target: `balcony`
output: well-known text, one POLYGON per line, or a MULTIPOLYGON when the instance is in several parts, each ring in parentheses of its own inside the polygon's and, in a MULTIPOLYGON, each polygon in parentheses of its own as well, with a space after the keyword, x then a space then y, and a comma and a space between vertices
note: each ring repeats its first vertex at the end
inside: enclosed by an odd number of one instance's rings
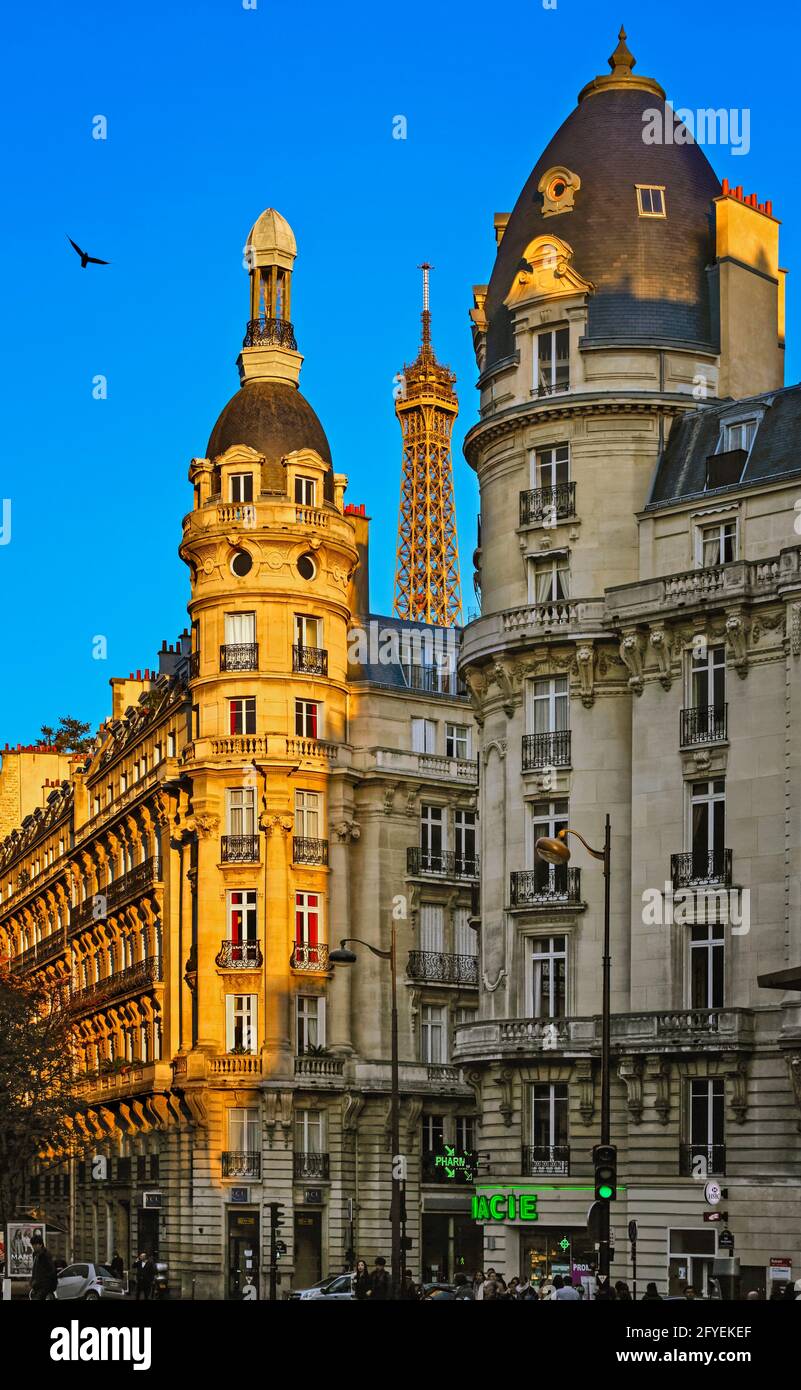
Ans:
POLYGON ((522 771, 528 771, 550 766, 557 767, 569 767, 571 763, 571 732, 567 730, 550 732, 524 736, 522 742, 522 771))
POLYGON ((671 874, 673 890, 717 885, 729 887, 732 881, 732 849, 720 849, 710 852, 693 851, 671 855, 671 874))
POLYGON ((220 646, 220 672, 231 672, 257 671, 259 662, 259 650, 258 643, 239 643, 220 646))
POLYGON ((680 747, 687 747, 725 741, 727 737, 727 703, 719 706, 704 706, 682 709, 680 713, 680 747))
POLYGON ((214 960, 217 967, 223 969, 253 969, 258 968, 262 965, 263 959, 259 941, 236 941, 229 939, 223 939, 220 950, 214 960))
POLYGON ((510 874, 510 908, 534 907, 573 906, 581 903, 580 882, 581 869, 564 866, 554 867, 550 873, 544 864, 534 869, 515 871, 510 874))
POLYGON ((238 1178, 259 1179, 261 1175, 261 1154, 257 1152, 242 1152, 228 1151, 221 1154, 221 1174, 223 1178, 238 1178))
POLYGON ((189 656, 189 673, 190 679, 195 679, 199 676, 200 660, 200 651, 192 651, 189 656))
POLYGON ((328 1181, 330 1174, 330 1161, 328 1153, 300 1152, 294 1152, 294 1175, 295 1179, 328 1181))
POLYGON ((543 1176, 568 1176, 570 1171, 570 1148, 564 1144, 555 1146, 524 1146, 522 1150, 521 1170, 523 1175, 528 1177, 543 1176))
POLYGON ((575 515, 575 482, 569 482, 558 485, 520 492, 520 527, 545 522, 550 526, 558 520, 575 515))
POLYGON ((20 954, 9 961, 9 968, 12 973, 23 973, 30 969, 53 959, 62 954, 66 948, 63 930, 57 930, 45 939, 29 947, 20 954))
POLYGON ((296 1056, 294 1067, 295 1077, 302 1077, 319 1079, 342 1078, 344 1071, 344 1057, 307 1053, 296 1056))
POLYGON ((207 1059, 207 1073, 209 1077, 217 1079, 227 1077, 238 1078, 242 1076, 262 1076, 262 1059, 260 1054, 245 1052, 233 1052, 212 1056, 207 1059))
POLYGON ((302 645, 296 643, 293 647, 293 672, 325 677, 328 675, 328 650, 302 645))
POLYGON ((324 973, 329 969, 328 958, 329 950, 328 945, 320 944, 295 943, 290 960, 290 967, 296 970, 318 973, 324 973))
POLYGON ((701 1173, 705 1176, 724 1176, 726 1171, 726 1151, 725 1144, 704 1144, 684 1143, 680 1145, 679 1166, 680 1176, 696 1177, 701 1173))
POLYGON ((248 321, 243 347, 248 348, 258 346, 277 346, 297 351, 297 344, 292 323, 282 319, 263 317, 248 321))
MULTIPOLYGON (((620 1055, 648 1053, 665 1055, 747 1053, 754 1048, 754 1013, 745 1009, 692 1009, 613 1015, 611 1023, 612 1045, 620 1055)), ((457 1025, 455 1032, 454 1058, 458 1066, 467 1067, 476 1059, 495 1059, 543 1056, 548 1053, 599 1056, 601 1047, 601 1016, 568 1018, 483 1020, 457 1025)))
POLYGON ((475 1182, 478 1166, 478 1152, 471 1150, 459 1151, 444 1144, 442 1153, 423 1153, 421 1161, 421 1177, 423 1182, 456 1185, 469 1185, 475 1182))
POLYGON ((411 951, 407 967, 407 978, 421 982, 478 987, 478 957, 473 955, 455 955, 426 951, 411 951))
POLYGON ((468 688, 455 670, 445 665, 403 664, 402 669, 408 688, 426 693, 434 693, 455 696, 466 696, 468 688))
POLYGON ((69 1002, 70 1011, 81 1012, 96 1007, 111 999, 138 992, 162 981, 163 975, 161 957, 152 956, 81 989, 72 991, 69 1002))
POLYGON ((260 858, 259 835, 227 835, 221 837, 221 863, 258 863, 260 858))
POLYGON ((744 449, 733 449, 707 456, 706 461, 706 473, 705 490, 711 490, 739 483, 748 457, 748 451, 744 449))
POLYGON ((407 848, 407 875, 414 877, 433 877, 445 880, 458 881, 470 881, 478 879, 479 865, 478 855, 466 857, 453 851, 440 851, 436 853, 413 846, 407 848))
POLYGON ((293 836, 293 861, 295 865, 324 866, 328 865, 328 840, 321 839, 293 836))

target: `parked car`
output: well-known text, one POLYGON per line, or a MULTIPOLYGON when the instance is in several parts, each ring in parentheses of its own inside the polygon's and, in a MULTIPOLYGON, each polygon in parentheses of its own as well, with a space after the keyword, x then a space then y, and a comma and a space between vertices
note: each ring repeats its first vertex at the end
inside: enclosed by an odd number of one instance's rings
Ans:
POLYGON ((424 1283, 421 1287, 421 1297, 423 1301, 436 1300, 451 1300, 456 1298, 456 1290, 453 1284, 439 1283, 424 1283))
POLYGON ((301 1299, 305 1300, 324 1298, 338 1300, 355 1300, 354 1283, 354 1277, 350 1272, 334 1276, 329 1276, 307 1289, 299 1290, 295 1288, 290 1296, 292 1300, 301 1299))
POLYGON ((71 1300, 83 1300, 92 1301, 103 1298, 116 1299, 123 1299, 125 1295, 124 1283, 115 1277, 105 1266, 88 1263, 74 1263, 59 1271, 55 1299, 60 1301, 71 1300))

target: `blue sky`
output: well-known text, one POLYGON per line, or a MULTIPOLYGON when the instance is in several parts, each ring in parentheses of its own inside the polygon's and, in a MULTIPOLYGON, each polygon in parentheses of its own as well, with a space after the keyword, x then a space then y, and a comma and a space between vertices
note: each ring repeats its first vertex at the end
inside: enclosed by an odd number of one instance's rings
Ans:
MULTIPOLYGON (((350 475, 348 498, 372 514, 371 573, 374 609, 391 610, 401 440, 393 409, 393 376, 416 351, 419 331, 419 262, 432 261, 433 338, 439 357, 456 371, 461 405, 454 450, 464 601, 470 608, 477 488, 459 447, 478 404, 468 316, 472 284, 487 281, 493 261, 493 213, 510 210, 541 149, 574 105, 578 90, 605 67, 622 20, 641 72, 659 79, 676 106, 744 108, 751 111, 751 150, 744 156, 707 149, 718 173, 772 201, 782 228, 782 264, 798 266, 797 126, 786 94, 796 94, 799 27, 795 5, 657 6, 596 0, 506 0, 506 4, 324 3, 222 0, 68 7, 47 1, 6 11, 3 112, 8 144, 2 266, 6 325, 0 340, 0 367, 6 391, 0 497, 12 499, 11 542, 0 547, 3 618, 0 743, 34 740, 40 726, 68 713, 98 723, 109 711, 108 677, 153 664, 156 648, 183 628, 189 583, 176 551, 190 497, 186 467, 203 452, 216 415, 238 386, 235 363, 248 310, 242 243, 258 212, 272 204, 290 220, 299 242, 292 312, 305 361, 300 385, 327 429, 337 469, 350 475), (66 234, 113 265, 81 271, 66 234), (108 140, 92 139, 92 117, 108 118, 108 140), (407 140, 392 139, 392 119, 407 117, 407 140), (92 381, 107 376, 108 399, 93 400, 92 381), (95 636, 107 638, 107 661, 91 656, 95 636)), ((798 289, 790 274, 788 383, 799 379, 793 329, 798 289)))

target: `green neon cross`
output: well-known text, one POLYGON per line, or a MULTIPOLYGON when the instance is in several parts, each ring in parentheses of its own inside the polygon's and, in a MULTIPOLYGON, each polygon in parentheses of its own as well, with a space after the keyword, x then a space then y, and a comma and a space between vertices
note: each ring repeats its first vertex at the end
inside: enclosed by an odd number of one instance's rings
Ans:
POLYGON ((565 1236, 559 1243, 560 1248, 565 1251, 569 1248, 570 1242, 565 1236))

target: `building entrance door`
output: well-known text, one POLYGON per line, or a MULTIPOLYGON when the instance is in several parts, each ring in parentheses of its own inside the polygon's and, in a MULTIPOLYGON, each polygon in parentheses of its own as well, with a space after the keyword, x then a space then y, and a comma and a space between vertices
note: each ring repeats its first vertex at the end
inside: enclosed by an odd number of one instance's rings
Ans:
POLYGON ((160 1210, 139 1208, 138 1213, 137 1248, 136 1255, 142 1250, 152 1255, 155 1261, 159 1258, 159 1224, 160 1210))
POLYGON ((227 1295, 228 1299, 239 1299, 249 1275, 258 1290, 259 1283, 260 1251, 259 1239, 260 1233, 259 1215, 257 1211, 246 1210, 242 1211, 228 1209, 228 1252, 227 1295))
POLYGON ((554 1228, 549 1230, 541 1230, 521 1237, 521 1263, 520 1278, 524 1281, 533 1276, 538 1282, 541 1278, 550 1281, 557 1273, 570 1282, 589 1280, 597 1266, 597 1252, 585 1229, 567 1228, 554 1228))
POLYGON ((317 1211, 296 1212, 294 1222, 294 1255, 295 1267, 293 1281, 294 1287, 301 1289, 310 1287, 322 1278, 322 1213, 317 1211))

